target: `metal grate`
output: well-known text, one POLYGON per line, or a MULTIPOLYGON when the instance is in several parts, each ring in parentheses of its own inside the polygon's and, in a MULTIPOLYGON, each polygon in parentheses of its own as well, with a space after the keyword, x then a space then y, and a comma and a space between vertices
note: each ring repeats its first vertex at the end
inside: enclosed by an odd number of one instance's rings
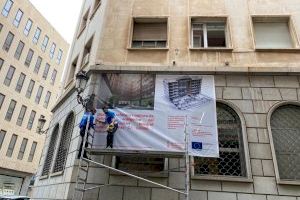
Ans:
POLYGON ((271 127, 274 145, 276 156, 279 173, 281 179, 292 180, 300 180, 300 107, 293 105, 286 105, 280 107, 276 110, 274 112, 271 117, 271 127))
POLYGON ((56 172, 63 171, 65 164, 69 147, 72 134, 74 126, 74 115, 72 112, 67 118, 62 130, 62 134, 59 147, 58 150, 53 171, 54 173, 56 172))
POLYGON ((59 125, 57 124, 54 129, 52 133, 52 134, 49 145, 48 150, 44 164, 42 172, 42 176, 50 174, 49 173, 52 161, 54 154, 55 146, 57 139, 59 131, 59 125))
POLYGON ((124 171, 128 171, 147 172, 159 172, 164 170, 164 158, 147 157, 137 156, 119 156, 117 157, 116 158, 116 168, 124 171))
POLYGON ((244 155, 243 143, 241 123, 239 117, 235 112, 235 111, 225 104, 217 103, 217 118, 219 143, 220 157, 218 158, 204 158, 196 157, 194 158, 195 164, 195 174, 206 175, 236 176, 246 176, 246 171, 244 155))

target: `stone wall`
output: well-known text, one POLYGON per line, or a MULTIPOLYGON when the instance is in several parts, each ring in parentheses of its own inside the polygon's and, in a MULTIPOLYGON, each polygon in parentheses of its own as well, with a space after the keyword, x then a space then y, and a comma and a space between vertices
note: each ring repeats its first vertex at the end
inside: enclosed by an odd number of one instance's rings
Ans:
MULTIPOLYGON (((300 185, 282 184, 277 184, 273 159, 274 152, 272 153, 267 121, 270 110, 273 106, 283 102, 300 102, 300 76, 266 75, 215 75, 216 91, 216 95, 218 100, 234 108, 241 117, 242 124, 245 131, 244 138, 246 143, 245 152, 245 157, 249 164, 249 177, 235 179, 206 177, 204 180, 196 176, 191 176, 191 200, 300 200, 300 185)), ((88 186, 95 186, 99 184, 107 184, 109 185, 97 189, 91 190, 85 193, 85 199, 94 200, 163 200, 184 200, 183 196, 136 179, 110 172, 109 170, 92 165, 89 172, 88 181, 88 186)), ((74 191, 74 187, 77 161, 72 160, 75 166, 71 166, 67 163, 66 170, 61 176, 53 177, 39 181, 37 189, 44 192, 40 193, 36 192, 35 199, 71 199, 74 191), (65 188, 64 196, 59 195, 64 191, 65 188)), ((184 170, 185 163, 184 159, 169 158, 168 163, 169 171, 167 176, 151 176, 147 178, 154 181, 180 190, 184 190, 185 178, 184 170)), ((68 157, 74 157, 75 148, 72 144, 79 145, 77 126, 74 131, 68 157)), ((93 160, 112 166, 112 156, 94 156, 93 160)), ((57 112, 68 112, 71 107, 61 106, 57 112)), ((64 105, 70 104, 69 100, 64 105)), ((56 121, 60 119, 59 116, 56 121)))

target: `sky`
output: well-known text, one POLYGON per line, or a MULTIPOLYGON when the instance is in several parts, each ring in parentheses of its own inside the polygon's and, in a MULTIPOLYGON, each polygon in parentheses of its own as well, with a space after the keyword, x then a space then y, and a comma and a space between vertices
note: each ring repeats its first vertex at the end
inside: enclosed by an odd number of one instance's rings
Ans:
POLYGON ((63 37, 70 44, 71 44, 73 37, 75 31, 76 25, 80 11, 81 5, 83 1, 84 0, 30 0, 30 1, 37 9, 63 37))

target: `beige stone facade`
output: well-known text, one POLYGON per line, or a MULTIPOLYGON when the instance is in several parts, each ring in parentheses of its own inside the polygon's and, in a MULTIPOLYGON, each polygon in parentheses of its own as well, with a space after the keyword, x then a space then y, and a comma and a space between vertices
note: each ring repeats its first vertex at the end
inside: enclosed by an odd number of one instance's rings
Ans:
MULTIPOLYGON (((240 157, 243 162, 241 168, 244 172, 236 176, 235 171, 225 174, 212 172, 216 167, 213 163, 221 161, 209 160, 207 166, 199 166, 200 161, 191 157, 191 200, 239 200, 254 199, 269 200, 273 199, 300 200, 299 166, 292 160, 278 158, 278 135, 275 135, 277 121, 274 127, 274 117, 285 105, 289 105, 288 109, 299 109, 300 54, 300 4, 298 0, 282 1, 254 0, 147 0, 86 0, 83 4, 64 79, 65 83, 63 95, 53 110, 54 114, 50 127, 58 126, 63 127, 71 113, 75 128, 71 131, 63 169, 53 174, 57 151, 50 161, 46 149, 57 148, 65 133, 62 129, 59 129, 56 143, 51 143, 52 139, 51 134, 48 135, 33 194, 33 199, 72 199, 74 194, 78 163, 77 156, 80 140, 78 124, 83 113, 82 107, 77 104, 74 75, 81 69, 88 71, 91 79, 84 94, 94 94, 101 82, 100 73, 105 72, 119 73, 188 74, 208 74, 214 76, 216 96, 219 108, 225 108, 234 114, 239 123, 231 132, 239 130, 239 145, 242 149, 240 157), (158 38, 148 30, 144 32, 142 28, 149 27, 149 23, 161 31, 158 38), (291 173, 282 171, 282 166, 292 166, 291 173), (50 170, 43 174, 46 164, 50 166, 50 170), (288 174, 293 178, 284 178, 288 174), (207 169, 212 171, 202 173, 207 169), (137 35, 142 32, 146 35, 137 35)), ((85 192, 84 199, 127 200, 182 200, 183 196, 173 192, 92 165, 87 178, 87 187, 102 184, 108 185, 85 192)), ((171 158, 165 155, 164 169, 168 172, 159 175, 151 173, 142 173, 134 167, 135 172, 161 184, 184 191, 184 176, 185 164, 184 159, 171 158)), ((118 168, 116 156, 112 155, 92 156, 92 159, 118 168)), ((290 143, 291 151, 299 152, 299 129, 295 128, 298 135, 290 143)), ((293 122, 298 115, 289 114, 282 121, 293 122)), ((217 167, 233 166, 232 158, 217 167)), ((96 94, 96 98, 101 98, 101 94, 96 94)), ((280 140, 285 143, 285 136, 280 140)), ((293 133, 285 135, 290 138, 293 133)), ((223 133, 220 127, 219 134, 223 133)), ((284 127, 287 133, 288 127, 284 127)), ((52 128, 49 132, 55 132, 52 128)), ((142 166, 146 163, 138 163, 142 166)))
POLYGON ((1 12, 0 17, 0 47, 1 45, 0 56, 1 62, 0 69, 1 71, 0 76, 1 84, 0 91, 1 95, 0 110, 1 148, 0 155, 1 159, 0 166, 0 193, 3 194, 7 193, 26 194, 30 178, 36 173, 37 168, 43 148, 45 139, 45 135, 40 135, 36 131, 38 120, 42 114, 47 119, 46 128, 51 118, 51 109, 54 105, 57 99, 61 85, 61 79, 69 45, 28 0, 20 1, 15 0, 11 1, 1 0, 0 5, 1 12), (41 49, 45 35, 49 38, 45 51, 41 49), (52 43, 57 44, 52 58, 50 58, 50 50, 52 43), (39 87, 44 87, 39 99, 36 99, 39 87), (12 99, 16 103, 13 109, 8 112, 12 99), (7 36, 13 33, 13 38, 10 45, 7 36), (27 56, 30 49, 34 52, 31 59, 27 56), (30 92, 28 90, 30 83, 34 81, 34 86, 30 92), (39 56, 42 60, 40 66, 36 65, 39 56), (58 51, 62 51, 62 55, 58 63, 58 51), (46 63, 50 64, 49 65, 48 73, 46 67, 46 63), (32 23, 30 27, 28 20, 30 19, 32 23), (33 120, 32 125, 28 122, 33 120), (28 29, 24 32, 26 25, 28 29), (34 110, 35 114, 30 115, 34 110), (23 42, 23 48, 20 46, 23 42), (37 33, 39 28, 40 34, 37 33), (16 140, 12 139, 16 136, 16 140))

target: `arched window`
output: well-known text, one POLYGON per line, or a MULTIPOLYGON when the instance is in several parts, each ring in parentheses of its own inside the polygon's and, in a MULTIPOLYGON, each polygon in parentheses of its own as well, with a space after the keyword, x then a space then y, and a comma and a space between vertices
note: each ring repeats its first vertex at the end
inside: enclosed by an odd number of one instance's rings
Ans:
POLYGON ((58 135, 59 131, 59 125, 57 124, 53 130, 49 144, 48 150, 44 164, 42 172, 42 176, 48 175, 50 170, 54 154, 54 152, 58 135))
POLYGON ((239 117, 233 109, 226 105, 221 103, 217 103, 217 118, 218 134, 219 144, 220 158, 204 158, 196 157, 194 158, 195 164, 195 169, 194 167, 195 174, 202 175, 211 175, 232 176, 236 176, 243 177, 247 176, 245 160, 244 154, 243 139, 241 122, 239 117))
POLYGON ((300 107, 295 105, 285 105, 278 108, 272 113, 270 121, 275 152, 276 156, 277 164, 280 178, 288 180, 300 180, 300 107))
POLYGON ((71 138, 74 126, 74 113, 72 112, 73 113, 69 114, 64 124, 62 131, 62 133, 58 150, 57 154, 53 171, 54 173, 56 172, 63 171, 64 169, 67 156, 71 138))

